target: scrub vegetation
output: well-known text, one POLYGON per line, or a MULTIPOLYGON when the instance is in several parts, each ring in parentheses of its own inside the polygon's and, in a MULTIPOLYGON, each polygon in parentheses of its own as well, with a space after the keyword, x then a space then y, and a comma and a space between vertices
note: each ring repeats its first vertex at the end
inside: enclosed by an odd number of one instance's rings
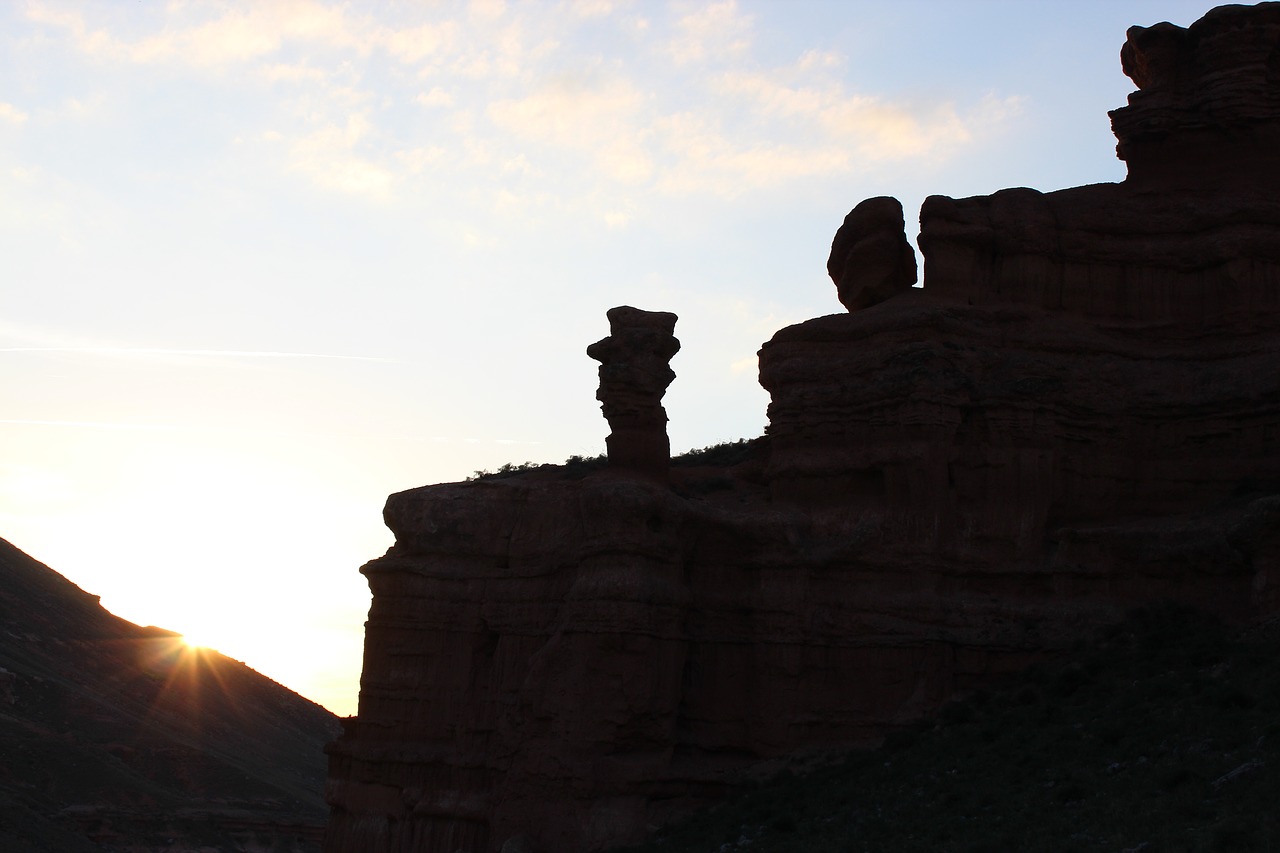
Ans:
MULTIPOLYGON (((672 467, 689 467, 706 466, 729 467, 746 461, 760 449, 763 439, 738 439, 696 449, 692 449, 671 458, 672 467)), ((501 479, 533 471, 551 471, 562 468, 565 476, 572 478, 581 476, 604 467, 607 463, 607 454, 590 457, 574 455, 567 458, 563 464, 527 462, 519 463, 505 463, 494 471, 476 470, 467 481, 501 479)))

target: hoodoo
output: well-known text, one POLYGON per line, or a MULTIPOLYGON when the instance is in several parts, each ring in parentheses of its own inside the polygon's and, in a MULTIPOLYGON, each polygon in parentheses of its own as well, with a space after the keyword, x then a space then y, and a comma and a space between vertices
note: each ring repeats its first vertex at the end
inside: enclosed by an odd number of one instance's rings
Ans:
POLYGON ((602 411, 612 430, 606 441, 610 466, 665 479, 670 459, 670 447, 666 430, 667 416, 660 399, 676 376, 667 364, 681 346, 673 334, 676 315, 666 312, 651 312, 623 306, 609 310, 611 335, 587 347, 587 355, 601 363, 597 398, 602 404, 602 411))
POLYGON ((797 751, 863 744, 940 708, 950 697, 1065 646, 1140 604, 1181 600, 1240 623, 1280 612, 1280 3, 1217 8, 1186 30, 1169 24, 1130 29, 1121 62, 1140 89, 1112 117, 1127 180, 1048 193, 1016 188, 973 199, 928 198, 920 215, 925 286, 918 288, 898 204, 887 198, 858 205, 834 240, 829 268, 847 311, 782 329, 760 350, 760 380, 771 396, 766 433, 733 466, 667 467, 662 391, 669 380, 673 315, 610 311, 613 335, 590 349, 602 364, 600 397, 612 429, 609 467, 584 475, 567 468, 543 468, 509 478, 430 486, 390 496, 384 514, 396 545, 362 569, 372 589, 358 717, 330 749, 328 853, 584 852, 639 838, 674 814, 718 797, 755 763, 797 751))

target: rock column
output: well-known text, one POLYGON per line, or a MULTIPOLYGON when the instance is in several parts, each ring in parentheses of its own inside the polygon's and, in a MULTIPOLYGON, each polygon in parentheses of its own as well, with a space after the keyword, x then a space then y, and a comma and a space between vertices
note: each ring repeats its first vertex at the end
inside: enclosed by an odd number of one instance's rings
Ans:
POLYGON ((611 335, 587 347, 587 355, 600 362, 597 398, 611 429, 607 445, 610 466, 665 480, 670 462, 670 447, 666 429, 667 417, 661 399, 675 375, 669 366, 670 359, 679 351, 680 345, 673 333, 677 317, 674 313, 644 311, 626 305, 608 310, 611 335))

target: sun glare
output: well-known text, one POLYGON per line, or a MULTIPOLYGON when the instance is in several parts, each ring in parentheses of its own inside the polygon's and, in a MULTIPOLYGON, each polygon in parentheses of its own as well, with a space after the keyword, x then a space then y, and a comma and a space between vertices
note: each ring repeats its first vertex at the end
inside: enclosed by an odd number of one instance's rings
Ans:
POLYGON ((211 649, 212 645, 208 641, 197 634, 183 634, 182 641, 188 649, 196 650, 205 649, 211 649))

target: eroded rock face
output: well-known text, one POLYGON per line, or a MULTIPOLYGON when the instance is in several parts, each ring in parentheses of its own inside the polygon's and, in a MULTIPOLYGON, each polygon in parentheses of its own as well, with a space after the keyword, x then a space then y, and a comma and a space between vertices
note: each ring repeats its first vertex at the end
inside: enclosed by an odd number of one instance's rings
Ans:
MULTIPOLYGON (((881 199, 855 209, 833 245, 831 274, 850 310, 783 329, 760 350, 760 380, 771 396, 768 427, 748 460, 726 469, 671 468, 667 482, 624 464, 574 480, 567 471, 540 471, 505 480, 433 486, 391 496, 384 513, 397 545, 363 568, 373 590, 358 722, 331 749, 329 851, 588 851, 640 837, 678 811, 714 799, 757 763, 801 750, 861 744, 937 710, 949 698, 1066 645, 1141 604, 1181 600, 1242 622, 1280 612, 1280 199, 1280 149, 1254 146, 1276 130, 1261 69, 1276 52, 1275 5, 1217 10, 1186 31, 1164 25, 1130 32, 1125 66, 1143 88, 1115 121, 1131 180, 1046 194, 1021 188, 972 199, 929 198, 921 215, 925 287, 909 287, 890 205, 881 199)), ((646 428, 657 426, 651 390, 644 406, 646 428)))
POLYGON ((1280 167, 1280 2, 1252 6, 1223 6, 1186 29, 1166 23, 1130 29, 1121 53, 1124 70, 1141 88, 1110 116, 1129 175, 1122 184, 1101 184, 1045 194, 1024 187, 968 199, 929 198, 921 211, 920 247, 925 256, 925 279, 930 295, 972 302, 1015 303, 1067 311, 1113 327, 1184 326, 1193 337, 1215 327, 1224 334, 1276 324, 1280 304, 1280 167))
POLYGON ((1128 183, 1165 189, 1171 186, 1204 186, 1226 180, 1241 185, 1248 175, 1274 189, 1280 181, 1273 164, 1280 137, 1280 3, 1268 2, 1254 6, 1232 5, 1215 8, 1187 29, 1165 22, 1149 27, 1130 27, 1121 54, 1122 68, 1140 89, 1129 96, 1129 105, 1109 113, 1118 142, 1117 154, 1129 167, 1128 183))

